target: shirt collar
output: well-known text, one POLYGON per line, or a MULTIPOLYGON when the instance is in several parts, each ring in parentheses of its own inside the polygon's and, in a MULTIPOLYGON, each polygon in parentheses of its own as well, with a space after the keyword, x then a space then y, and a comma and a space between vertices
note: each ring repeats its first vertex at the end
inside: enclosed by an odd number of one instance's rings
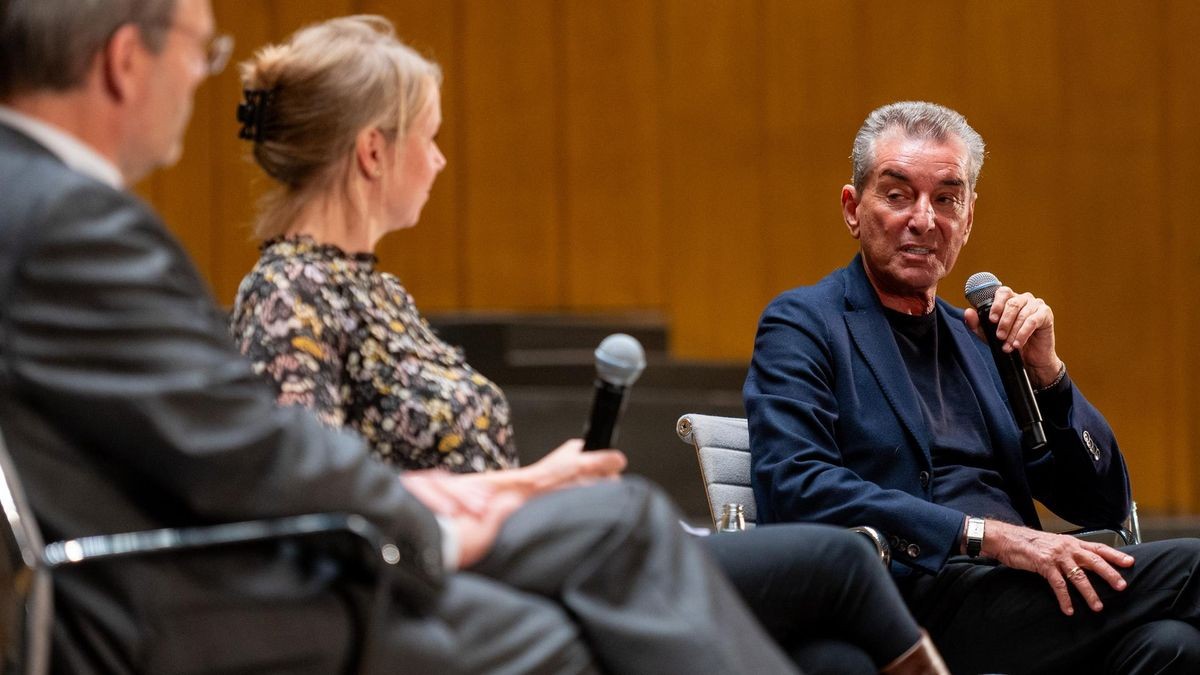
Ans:
POLYGON ((58 127, 0 104, 0 123, 10 126, 38 142, 72 169, 106 184, 116 189, 123 189, 124 181, 119 169, 111 162, 85 143, 58 127))

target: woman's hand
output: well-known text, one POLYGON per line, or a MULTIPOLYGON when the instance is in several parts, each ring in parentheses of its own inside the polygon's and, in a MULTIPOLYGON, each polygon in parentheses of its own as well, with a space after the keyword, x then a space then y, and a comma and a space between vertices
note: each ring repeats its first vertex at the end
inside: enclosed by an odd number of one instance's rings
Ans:
POLYGON ((585 485, 598 481, 617 478, 626 466, 627 461, 623 453, 618 450, 604 450, 582 451, 583 442, 579 439, 571 439, 556 448, 538 461, 519 469, 495 471, 477 475, 478 479, 485 480, 493 489, 518 491, 528 497, 563 488, 585 485))
POLYGON ((434 513, 450 517, 465 515, 476 517, 484 515, 488 511, 496 492, 496 487, 485 481, 479 480, 480 475, 458 475, 439 469, 405 471, 401 474, 400 479, 405 488, 434 513))
POLYGON ((571 439, 556 448, 539 460, 525 468, 535 477, 536 493, 572 486, 586 485, 601 480, 610 480, 618 478, 627 465, 627 460, 622 452, 616 449, 583 451, 583 441, 579 439, 571 439))
POLYGON ((561 445, 533 464, 523 468, 472 474, 454 474, 441 470, 420 470, 404 472, 400 479, 407 489, 432 511, 456 522, 460 540, 460 566, 467 567, 477 561, 489 550, 500 527, 508 516, 530 498, 553 490, 617 478, 627 463, 624 454, 617 450, 582 451, 583 440, 573 439, 561 445))

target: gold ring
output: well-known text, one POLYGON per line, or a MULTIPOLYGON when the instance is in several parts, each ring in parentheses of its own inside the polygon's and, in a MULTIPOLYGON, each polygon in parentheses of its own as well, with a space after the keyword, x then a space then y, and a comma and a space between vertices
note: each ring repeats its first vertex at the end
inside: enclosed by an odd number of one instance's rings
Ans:
POLYGON ((1079 578, 1084 575, 1084 571, 1080 566, 1076 566, 1069 570, 1066 575, 1068 578, 1075 579, 1079 578))

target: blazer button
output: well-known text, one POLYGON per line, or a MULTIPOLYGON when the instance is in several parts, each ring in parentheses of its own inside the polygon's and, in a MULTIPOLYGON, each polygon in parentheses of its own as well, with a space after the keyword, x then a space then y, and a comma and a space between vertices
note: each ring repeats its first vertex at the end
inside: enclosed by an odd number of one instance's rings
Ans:
POLYGON ((919 478, 920 484, 922 488, 928 488, 930 481, 930 473, 927 471, 921 471, 919 474, 919 478))
POLYGON ((907 555, 911 558, 915 558, 919 557, 920 553, 920 547, 916 544, 908 544, 906 551, 907 555))

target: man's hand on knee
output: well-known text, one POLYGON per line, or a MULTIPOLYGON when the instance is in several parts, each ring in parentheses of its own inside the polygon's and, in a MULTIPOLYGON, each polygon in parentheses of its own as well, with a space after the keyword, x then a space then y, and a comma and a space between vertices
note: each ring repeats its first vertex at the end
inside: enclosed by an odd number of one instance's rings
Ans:
POLYGON ((1118 591, 1124 590, 1126 582, 1114 566, 1129 567, 1134 563, 1133 557, 1106 545, 1083 541, 1070 536, 1039 531, 998 521, 988 520, 982 550, 983 555, 997 559, 1006 566, 1038 573, 1048 581, 1064 614, 1072 615, 1074 611, 1068 589, 1073 584, 1092 610, 1098 612, 1104 608, 1087 572, 1092 573, 1118 591))

